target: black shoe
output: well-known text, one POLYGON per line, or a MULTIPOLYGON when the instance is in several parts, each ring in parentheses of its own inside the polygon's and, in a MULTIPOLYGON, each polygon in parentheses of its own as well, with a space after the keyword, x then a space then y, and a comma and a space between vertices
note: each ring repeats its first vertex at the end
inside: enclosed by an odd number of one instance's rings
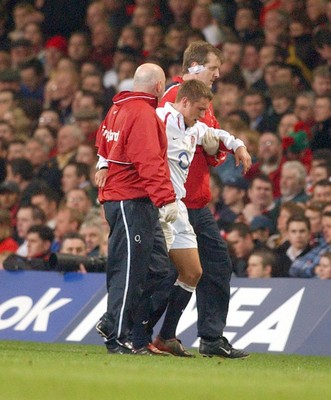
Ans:
POLYGON ((199 353, 204 356, 213 357, 211 356, 216 356, 233 359, 247 358, 250 354, 242 350, 234 349, 227 339, 223 336, 218 339, 219 340, 213 341, 208 341, 201 338, 199 349, 199 353))
POLYGON ((111 332, 111 328, 107 313, 105 313, 100 319, 96 325, 96 327, 95 327, 98 333, 103 337, 107 339, 109 336, 111 332))
POLYGON ((135 350, 133 348, 132 343, 128 342, 121 342, 117 340, 107 343, 106 341, 105 343, 109 354, 135 354, 135 350))

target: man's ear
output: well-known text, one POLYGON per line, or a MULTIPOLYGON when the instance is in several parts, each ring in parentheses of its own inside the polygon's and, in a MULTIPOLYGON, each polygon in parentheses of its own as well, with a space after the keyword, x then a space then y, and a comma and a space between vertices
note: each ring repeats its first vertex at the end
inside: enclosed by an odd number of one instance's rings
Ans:
POLYGON ((182 101, 183 107, 186 108, 189 102, 188 98, 187 97, 183 97, 181 101, 182 101))

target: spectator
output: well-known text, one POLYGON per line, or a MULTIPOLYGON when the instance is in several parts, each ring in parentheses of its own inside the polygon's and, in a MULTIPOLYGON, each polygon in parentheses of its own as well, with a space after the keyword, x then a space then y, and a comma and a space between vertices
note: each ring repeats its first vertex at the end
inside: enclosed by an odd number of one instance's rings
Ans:
POLYGON ((324 180, 328 180, 331 176, 331 162, 327 164, 318 164, 312 167, 309 174, 309 184, 314 186, 318 181, 324 180))
POLYGON ((272 278, 274 271, 277 266, 277 258, 271 250, 267 249, 257 249, 259 250, 254 250, 248 258, 247 275, 248 278, 272 278))
POLYGON ((205 37, 206 41, 216 47, 220 46, 224 43, 225 39, 225 35, 213 19, 213 17, 209 8, 208 5, 196 4, 193 8, 191 12, 190 19, 190 27, 201 31, 205 37))
MULTIPOLYGON (((61 254, 68 254, 76 256, 81 256, 86 257, 87 255, 87 249, 86 244, 84 239, 80 234, 76 232, 71 232, 73 233, 68 233, 64 235, 59 252, 61 254)), ((87 270, 85 266, 81 263, 80 263, 78 268, 76 272, 85 273, 87 273, 87 270)))
POLYGON ((12 226, 15 227, 16 225, 16 216, 19 206, 20 197, 21 193, 18 185, 14 182, 4 181, 6 182, 1 183, 0 188, 0 209, 4 210, 8 210, 10 214, 12 226))
POLYGON ((60 254, 70 254, 80 256, 86 256, 87 254, 87 250, 86 243, 83 237, 83 236, 78 233, 68 233, 63 236, 62 244, 61 242, 60 254))
POLYGON ((152 54, 157 50, 161 48, 164 43, 164 31, 162 26, 158 23, 152 23, 154 24, 149 24, 144 27, 143 34, 143 48, 142 52, 144 57, 146 57, 152 54))
POLYGON ((74 123, 81 131, 85 142, 93 144, 95 142, 96 132, 100 124, 100 117, 97 111, 93 111, 83 110, 84 111, 79 111, 73 114, 73 117, 75 121, 74 123))
POLYGON ((231 72, 234 67, 240 65, 242 60, 243 52, 243 46, 241 42, 239 40, 235 39, 229 39, 224 43, 222 47, 223 55, 225 61, 227 65, 227 69, 224 65, 221 66, 221 70, 223 74, 221 72, 221 77, 231 72))
POLYGON ((67 41, 63 36, 59 35, 55 35, 50 38, 46 41, 45 48, 44 66, 45 70, 45 75, 49 78, 53 78, 58 64, 61 58, 67 54, 67 41))
POLYGON ((316 67, 313 71, 312 88, 317 97, 322 96, 330 96, 331 94, 331 76, 329 67, 326 65, 316 67))
POLYGON ((89 179, 89 172, 90 174, 89 168, 86 164, 77 162, 75 161, 71 161, 65 166, 63 170, 62 183, 62 191, 67 194, 71 189, 82 188, 90 188, 91 186, 89 179))
POLYGON ((173 22, 184 25, 188 25, 189 23, 189 17, 194 5, 194 1, 192 0, 169 0, 168 2, 168 6, 173 18, 173 22))
POLYGON ((44 146, 46 146, 48 150, 48 154, 47 158, 49 159, 55 156, 56 156, 57 152, 56 145, 57 131, 53 128, 50 126, 46 125, 44 126, 40 126, 36 128, 33 132, 33 138, 44 144, 44 146))
POLYGON ((7 175, 6 180, 8 181, 15 182, 19 187, 21 194, 21 204, 28 204, 30 200, 31 195, 33 191, 39 188, 44 184, 34 177, 33 171, 33 167, 30 161, 25 158, 18 158, 12 160, 8 162, 6 167, 7 175))
POLYGON ((16 252, 18 248, 18 244, 12 237, 13 231, 11 221, 11 217, 9 211, 1 207, 0 212, 0 254, 7 253, 7 252, 11 253, 15 253, 16 252))
POLYGON ((24 98, 29 98, 34 99, 42 103, 44 99, 44 69, 41 61, 35 58, 32 58, 20 64, 19 68, 21 80, 21 87, 20 92, 24 98))
POLYGON ((91 43, 89 35, 85 32, 81 31, 76 31, 71 34, 68 43, 68 54, 69 58, 79 65, 88 59, 91 49, 91 43))
POLYGON ((88 6, 86 10, 86 14, 85 21, 86 25, 91 32, 93 28, 97 23, 102 22, 107 22, 107 13, 105 5, 103 1, 101 0, 93 0, 88 6))
POLYGON ((316 123, 312 128, 312 134, 313 136, 310 145, 312 151, 319 149, 327 148, 331 149, 331 97, 324 95, 325 96, 316 97, 314 107, 314 119, 316 123))
POLYGON ((20 86, 20 76, 19 72, 13 69, 9 68, 10 69, 3 69, 0 73, 0 91, 7 90, 13 90, 16 94, 19 90, 20 86))
POLYGON ((76 162, 83 163, 89 166, 90 171, 89 180, 92 184, 94 186, 96 185, 94 184, 95 178, 95 167, 98 161, 96 149, 94 145, 87 143, 83 143, 78 146, 76 155, 75 160, 76 162))
POLYGON ((293 132, 298 121, 298 120, 297 116, 293 113, 289 112, 290 113, 285 113, 281 118, 278 125, 278 134, 281 139, 288 136, 290 132, 293 132))
POLYGON ((311 200, 315 202, 326 203, 331 201, 331 181, 328 179, 327 179, 316 182, 313 188, 311 199, 311 200))
POLYGON ((83 142, 83 136, 81 130, 76 126, 72 124, 65 124, 59 131, 57 137, 57 156, 50 160, 50 165, 56 167, 62 171, 65 166, 75 157, 76 151, 78 145, 83 142))
POLYGON ((319 263, 321 255, 327 252, 331 252, 331 212, 325 212, 322 217, 322 221, 323 239, 319 245, 315 247, 302 257, 300 257, 293 262, 291 266, 289 271, 289 275, 293 277, 310 278, 315 277, 315 269, 319 263))
POLYGON ((271 220, 267 217, 263 215, 257 215, 259 216, 255 216, 250 224, 250 230, 252 234, 253 240, 261 243, 266 244, 271 232, 273 231, 273 225, 271 220))
POLYGON ((316 246, 319 244, 322 237, 322 227, 321 223, 322 219, 322 213, 323 209, 321 203, 311 202, 306 206, 305 211, 305 215, 309 220, 310 221, 311 233, 310 243, 312 247, 316 246))
POLYGON ((155 23, 156 21, 156 16, 153 7, 147 4, 144 4, 140 5, 136 5, 132 15, 131 24, 136 27, 143 29, 149 24, 155 23))
POLYGON ((124 26, 118 40, 117 44, 117 48, 118 50, 128 48, 132 49, 136 54, 138 56, 140 56, 141 51, 142 47, 142 42, 143 38, 142 33, 142 29, 138 27, 131 24, 127 24, 129 25, 124 26))
POLYGON ((23 28, 23 35, 24 39, 28 40, 31 42, 34 56, 38 58, 38 59, 42 59, 44 55, 44 34, 42 30, 41 25, 40 23, 31 21, 31 22, 26 23, 23 28))
POLYGON ((81 188, 72 188, 66 193, 65 202, 66 206, 70 208, 75 209, 82 213, 83 215, 87 215, 87 213, 91 210, 92 206, 92 202, 90 197, 88 193, 85 189, 81 188))
POLYGON ((294 112, 298 119, 308 128, 309 133, 311 128, 314 124, 314 104, 315 96, 313 92, 309 92, 303 91, 304 92, 299 92, 295 99, 294 112))
POLYGON ((62 126, 60 114, 57 110, 51 109, 47 109, 46 107, 41 113, 38 122, 38 126, 41 127, 45 126, 49 126, 54 129, 55 129, 56 133, 61 127, 62 126))
POLYGON ((269 178, 265 175, 258 175, 253 178, 249 185, 248 194, 249 201, 246 205, 243 210, 243 214, 248 224, 252 222, 253 218, 259 215, 264 215, 269 217, 272 221, 277 213, 277 211, 275 208, 276 205, 273 199, 272 189, 272 183, 269 178))
POLYGON ((218 221, 218 225, 220 228, 220 230, 228 231, 228 230, 234 222, 238 222, 238 221, 242 215, 244 208, 246 193, 248 186, 247 181, 243 178, 230 178, 224 181, 223 186, 222 196, 223 202, 221 207, 219 211, 220 217, 218 221))
POLYGON ((15 131, 13 127, 7 122, 3 120, 0 120, 0 139, 3 139, 8 143, 13 141, 15 137, 15 131))
POLYGON ((102 243, 103 233, 100 229, 102 222, 100 219, 95 218, 91 218, 84 221, 81 226, 79 232, 83 237, 85 241, 87 250, 87 255, 92 257, 100 255, 100 248, 102 243))
POLYGON ((50 188, 46 187, 38 191, 34 192, 31 197, 31 204, 40 208, 44 212, 46 219, 46 225, 53 229, 55 228, 55 221, 57 213, 59 202, 59 196, 56 191, 50 188))
POLYGON ((320 257, 320 261, 318 266, 316 267, 315 271, 318 278, 323 280, 327 279, 331 279, 331 252, 326 252, 320 257))
POLYGON ((15 139, 10 142, 9 142, 8 146, 7 157, 7 161, 11 161, 18 158, 24 158, 25 148, 25 141, 21 139, 15 139))
POLYGON ((234 255, 232 259, 233 269, 234 274, 238 277, 246 277, 247 273, 248 259, 252 252, 260 246, 259 242, 255 244, 253 238, 248 226, 246 224, 238 222, 233 224, 230 229, 226 236, 226 239, 234 255))
POLYGON ((263 77, 263 71, 259 65, 259 51, 260 45, 255 42, 247 42, 244 47, 243 53, 243 57, 241 65, 243 75, 249 88, 251 86, 263 77))
POLYGON ((319 25, 323 26, 326 22, 326 14, 325 16, 326 8, 326 2, 323 0, 306 0, 306 4, 305 9, 308 17, 311 22, 311 24, 315 27, 319 25))
POLYGON ((79 80, 79 75, 74 71, 61 71, 57 72, 54 78, 49 80, 45 87, 45 97, 44 106, 49 107, 58 111, 60 115, 61 123, 68 123, 72 116, 72 105, 74 98, 75 93, 78 88, 79 80))
POLYGON ((169 53, 169 59, 174 60, 181 61, 183 56, 184 51, 187 46, 188 29, 186 25, 181 24, 177 23, 179 24, 174 24, 169 27, 166 33, 165 38, 165 42, 166 48, 169 53))
POLYGON ((277 220, 277 234, 271 235, 267 241, 267 246, 272 249, 277 248, 281 246, 288 240, 287 231, 287 223, 289 219, 292 215, 304 215, 304 209, 296 203, 290 202, 286 202, 281 204, 279 214, 277 220))
POLYGON ((314 43, 316 49, 323 61, 327 66, 331 66, 331 32, 330 28, 326 27, 317 30, 316 31, 313 36, 314 43))
POLYGON ((256 175, 260 173, 266 174, 272 182, 273 188, 273 194, 274 198, 280 197, 280 175, 282 166, 286 160, 284 156, 280 138, 276 135, 271 132, 264 132, 260 137, 258 149, 258 162, 252 165, 252 167, 245 176, 250 180, 256 175))
POLYGON ((10 89, 6 89, 2 90, 0 88, 0 118, 3 119, 6 112, 14 108, 17 104, 15 91, 10 89))
POLYGON ((281 203, 290 201, 293 202, 299 202, 304 203, 308 200, 308 196, 305 192, 306 174, 306 170, 304 166, 298 161, 288 161, 283 164, 281 171, 280 183, 280 187, 281 197, 277 200, 281 203))
POLYGON ((295 95, 295 90, 290 84, 277 83, 269 87, 269 93, 271 100, 271 107, 268 112, 266 118, 262 127, 263 131, 277 132, 279 123, 283 115, 287 113, 292 111, 294 103, 295 95))
POLYGON ((38 207, 33 205, 28 205, 26 206, 22 206, 18 209, 17 216, 17 234, 18 242, 21 244, 16 253, 21 256, 26 257, 28 253, 27 250, 27 234, 30 227, 34 225, 45 225, 46 219, 44 212, 38 207))
POLYGON ((109 69, 112 67, 113 59, 113 54, 116 43, 116 33, 114 29, 105 21, 101 21, 94 24, 91 28, 91 38, 92 48, 90 56, 90 60, 99 62, 105 69, 109 69))
POLYGON ((32 44, 29 40, 22 38, 11 42, 10 48, 11 66, 12 68, 16 69, 20 66, 19 65, 27 61, 32 57, 33 57, 33 49, 32 44))
POLYGON ((55 236, 55 239, 52 246, 52 251, 56 252, 60 249, 61 243, 63 238, 65 234, 73 232, 78 232, 81 225, 83 221, 83 215, 78 210, 64 206, 61 206, 59 209, 55 219, 55 228, 54 232, 55 236))
POLYGON ((276 253, 279 258, 277 267, 275 270, 275 275, 279 277, 288 277, 291 264, 299 257, 303 256, 311 250, 310 241, 311 234, 310 223, 309 219, 302 215, 297 214, 290 217, 287 222, 287 235, 288 239, 283 245, 276 249, 276 253))
POLYGON ((49 263, 50 249, 53 238, 54 237, 53 232, 49 227, 40 225, 32 225, 27 232, 27 255, 26 257, 18 255, 10 255, 3 263, 4 269, 14 270, 18 270, 22 269, 27 270, 35 270, 48 271, 51 269, 49 263))
POLYGON ((24 151, 25 159, 31 163, 33 174, 37 175, 41 167, 45 164, 48 159, 50 149, 45 142, 38 138, 34 137, 27 140, 25 144, 25 153, 24 151))
POLYGON ((255 89, 249 89, 243 94, 242 101, 243 109, 249 117, 250 121, 250 128, 258 131, 262 130, 259 128, 264 124, 264 120, 266 117, 265 112, 266 114, 266 102, 263 93, 255 89))
POLYGON ((259 39, 262 40, 263 38, 263 33, 259 26, 259 22, 255 10, 247 4, 243 4, 238 7, 235 17, 234 26, 236 33, 240 40, 244 43, 250 42, 250 41, 259 39))

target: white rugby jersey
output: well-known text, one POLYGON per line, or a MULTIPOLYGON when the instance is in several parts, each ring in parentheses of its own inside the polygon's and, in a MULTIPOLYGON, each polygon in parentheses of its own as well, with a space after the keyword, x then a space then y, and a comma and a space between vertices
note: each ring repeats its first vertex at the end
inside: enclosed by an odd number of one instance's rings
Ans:
POLYGON ((161 120, 165 122, 168 142, 168 148, 167 153, 172 183, 174 187, 177 199, 185 198, 186 192, 184 185, 188 175, 190 165, 194 156, 197 144, 200 145, 203 137, 208 130, 211 130, 215 136, 219 137, 228 150, 236 151, 240 147, 245 145, 240 139, 237 139, 225 130, 211 128, 198 120, 193 127, 185 128, 184 116, 179 112, 168 101, 164 107, 155 109, 161 120))

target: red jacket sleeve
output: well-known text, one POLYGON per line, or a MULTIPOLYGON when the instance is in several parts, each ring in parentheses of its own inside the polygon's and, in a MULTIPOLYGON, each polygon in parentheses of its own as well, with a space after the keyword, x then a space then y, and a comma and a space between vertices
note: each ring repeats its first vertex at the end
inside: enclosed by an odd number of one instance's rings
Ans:
POLYGON ((138 110, 139 113, 138 118, 133 118, 133 124, 127 139, 127 154, 131 161, 134 165, 142 181, 144 182, 145 188, 154 204, 159 207, 174 201, 176 197, 170 178, 170 173, 167 161, 167 140, 165 132, 165 127, 161 120, 156 115, 152 115, 150 110, 146 109, 138 110))

